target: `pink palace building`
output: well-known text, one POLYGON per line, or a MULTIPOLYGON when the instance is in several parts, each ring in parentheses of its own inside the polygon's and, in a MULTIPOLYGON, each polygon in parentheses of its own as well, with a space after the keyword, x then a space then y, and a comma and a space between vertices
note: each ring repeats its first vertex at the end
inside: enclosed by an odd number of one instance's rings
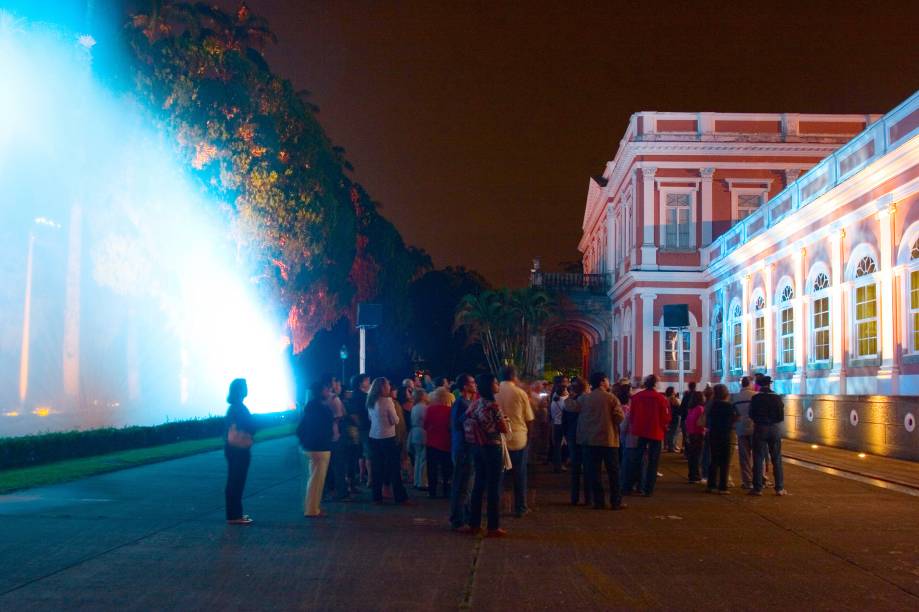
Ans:
MULTIPOLYGON (((633 115, 613 159, 600 176, 590 179, 580 244, 585 274, 605 275, 612 307, 609 338, 602 343, 603 362, 617 376, 659 375, 667 385, 676 383, 681 359, 687 379, 738 388, 741 375, 762 371, 774 377, 777 392, 799 396, 919 395, 919 186, 919 95, 918 91, 886 115, 841 115, 641 112, 633 115), (663 305, 688 304, 689 319, 680 356, 677 331, 663 326, 663 305)), ((912 434, 917 413, 907 411, 903 416, 912 434)))

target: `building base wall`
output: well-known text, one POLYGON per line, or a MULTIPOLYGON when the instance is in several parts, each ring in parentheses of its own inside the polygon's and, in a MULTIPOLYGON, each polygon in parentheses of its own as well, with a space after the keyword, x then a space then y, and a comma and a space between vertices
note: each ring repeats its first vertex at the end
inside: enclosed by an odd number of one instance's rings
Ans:
POLYGON ((850 395, 790 395, 784 397, 786 438, 908 460, 919 460, 919 397, 904 396, 850 395))

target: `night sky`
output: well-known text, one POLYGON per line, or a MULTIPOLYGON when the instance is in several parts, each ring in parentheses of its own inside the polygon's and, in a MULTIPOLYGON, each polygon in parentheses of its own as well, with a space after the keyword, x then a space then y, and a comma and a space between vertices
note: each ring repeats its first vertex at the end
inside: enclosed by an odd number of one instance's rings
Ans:
POLYGON ((462 265, 476 269, 496 284, 524 284, 533 255, 542 255, 545 269, 576 258, 589 175, 599 173, 613 156, 631 113, 643 110, 763 112, 885 113, 919 87, 916 2, 657 2, 372 2, 285 0, 248 0, 249 7, 266 17, 281 41, 266 52, 271 67, 311 93, 324 128, 355 165, 355 176, 378 201, 408 242, 427 249, 437 266, 462 265))

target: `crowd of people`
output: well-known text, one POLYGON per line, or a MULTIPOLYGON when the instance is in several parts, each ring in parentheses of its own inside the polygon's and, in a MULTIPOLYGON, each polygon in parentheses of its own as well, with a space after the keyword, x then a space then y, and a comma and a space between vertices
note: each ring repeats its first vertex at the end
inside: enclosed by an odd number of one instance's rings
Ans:
MULTIPOLYGON (((557 475, 569 471, 571 504, 611 510, 625 510, 624 496, 652 496, 659 476, 658 465, 661 452, 682 453, 687 461, 687 482, 704 484, 706 492, 728 494, 733 484, 729 474, 732 455, 737 454, 743 487, 751 495, 763 495, 770 463, 776 495, 785 495, 781 457, 783 405, 768 376, 743 377, 740 390, 732 395, 724 384, 708 385, 700 392, 692 381, 680 397, 671 386, 660 394, 658 377, 651 375, 639 382, 622 379, 613 384, 605 373, 595 372, 587 379, 557 376, 551 384, 541 380, 522 382, 514 365, 504 367, 500 374, 433 379, 428 375, 406 378, 399 385, 363 374, 353 375, 347 388, 334 376, 325 376, 311 385, 296 432, 306 464, 304 517, 322 518, 322 501, 354 502, 366 490, 374 504, 413 505, 405 486, 426 492, 430 498, 449 498, 449 525, 455 532, 472 534, 481 532, 483 501, 486 508, 486 537, 502 537, 508 533, 501 525, 501 501, 506 477, 512 492, 510 510, 517 519, 531 513, 528 477, 532 454, 541 455, 557 475)), ((225 454, 227 459, 226 517, 229 524, 249 525, 253 519, 243 513, 242 498, 256 426, 244 403, 248 391, 245 380, 237 379, 229 387, 225 454)))

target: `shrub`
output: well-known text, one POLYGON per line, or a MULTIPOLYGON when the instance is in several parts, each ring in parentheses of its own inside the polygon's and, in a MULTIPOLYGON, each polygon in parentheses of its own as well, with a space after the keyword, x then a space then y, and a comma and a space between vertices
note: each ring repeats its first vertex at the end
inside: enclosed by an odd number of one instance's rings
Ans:
MULTIPOLYGON (((93 456, 131 449, 148 447, 184 441, 224 436, 225 426, 223 416, 171 422, 154 426, 129 426, 122 428, 106 428, 34 435, 8 438, 0 438, 0 470, 4 469, 33 466, 64 460, 93 456)), ((261 415, 254 415, 261 429, 295 421, 295 411, 261 415)))

